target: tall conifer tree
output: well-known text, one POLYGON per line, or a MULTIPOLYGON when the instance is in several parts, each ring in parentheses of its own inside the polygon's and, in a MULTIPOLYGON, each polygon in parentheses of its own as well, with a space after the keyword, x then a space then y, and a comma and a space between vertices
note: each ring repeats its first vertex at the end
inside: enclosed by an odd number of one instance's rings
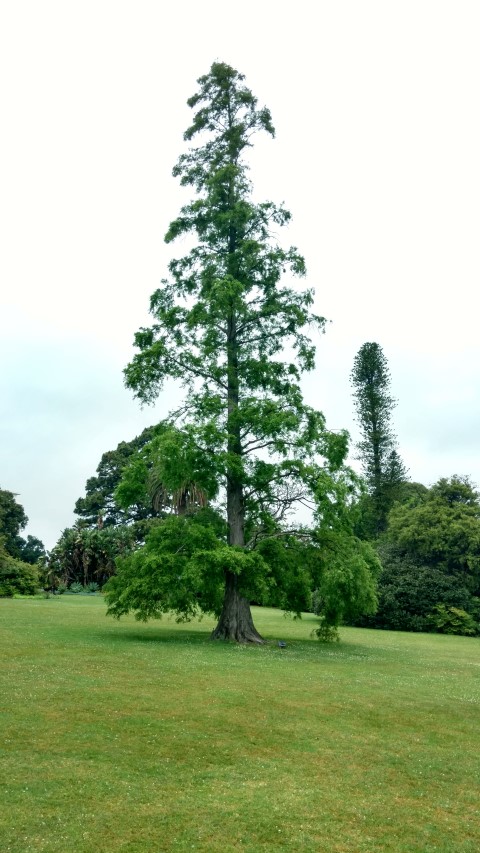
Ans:
MULTIPOLYGON (((304 332, 310 325, 322 331, 325 319, 311 313, 314 292, 280 284, 282 273, 304 276, 305 262, 295 248, 286 249, 275 240, 275 231, 288 223, 291 215, 280 205, 253 202, 245 157, 255 134, 262 131, 275 136, 269 109, 258 108, 257 100, 243 82, 244 77, 225 63, 214 63, 208 75, 199 78, 199 91, 187 102, 194 111, 193 122, 184 135, 186 142, 198 142, 180 157, 173 171, 183 186, 194 188, 195 200, 185 205, 166 233, 167 244, 184 235, 193 235, 196 245, 184 256, 169 263, 170 276, 152 296, 150 309, 155 322, 135 335, 138 352, 125 371, 126 383, 143 403, 154 401, 167 378, 179 380, 188 392, 180 423, 190 446, 197 449, 208 481, 213 477, 225 491, 228 539, 223 568, 225 585, 223 608, 213 637, 261 642, 250 613, 252 565, 261 573, 261 558, 256 562, 246 548, 246 525, 259 524, 276 508, 278 517, 299 497, 318 488, 309 465, 317 453, 322 456, 324 477, 342 467, 347 445, 346 434, 335 435, 327 432, 322 414, 304 405, 299 385, 300 373, 313 369, 315 348, 304 332), (292 355, 285 360, 284 348, 292 355)), ((196 480, 202 487, 201 469, 196 480)))
POLYGON ((367 508, 365 528, 370 535, 377 536, 385 529, 388 513, 398 494, 399 486, 407 479, 407 471, 397 451, 397 440, 391 425, 391 416, 396 403, 390 392, 391 379, 387 360, 380 345, 374 342, 366 342, 360 349, 355 358, 351 375, 357 419, 362 437, 357 445, 370 496, 367 508))

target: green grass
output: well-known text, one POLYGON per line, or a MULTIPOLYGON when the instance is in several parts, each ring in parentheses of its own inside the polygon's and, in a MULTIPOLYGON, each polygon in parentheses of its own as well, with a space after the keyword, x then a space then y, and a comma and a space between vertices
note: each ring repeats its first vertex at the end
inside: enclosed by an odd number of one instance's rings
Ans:
POLYGON ((183 626, 167 620, 144 625, 127 618, 118 623, 106 617, 102 597, 72 597, 46 600, 0 600, 0 734, 1 738, 0 853, 157 853, 161 851, 295 851, 429 853, 477 853, 480 848, 479 756, 480 736, 480 641, 469 638, 344 629, 339 644, 321 645, 309 635, 316 622, 312 615, 297 623, 270 609, 255 610, 255 624, 271 643, 259 648, 209 642, 210 620, 183 626), (280 649, 275 640, 287 640, 287 648, 280 649))

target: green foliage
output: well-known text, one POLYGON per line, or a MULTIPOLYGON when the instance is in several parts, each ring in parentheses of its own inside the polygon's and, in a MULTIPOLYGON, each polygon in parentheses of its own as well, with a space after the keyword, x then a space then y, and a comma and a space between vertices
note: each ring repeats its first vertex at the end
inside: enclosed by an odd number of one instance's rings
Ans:
MULTIPOLYGON (((199 244, 185 257, 170 263, 171 280, 165 280, 151 298, 152 328, 140 330, 135 339, 139 352, 125 371, 127 384, 144 403, 154 399, 167 377, 181 380, 190 396, 185 418, 182 414, 182 428, 189 424, 190 434, 216 484, 234 483, 244 515, 262 499, 281 501, 284 483, 298 478, 294 466, 257 458, 259 449, 294 458, 305 453, 307 443, 327 448, 323 416, 304 406, 297 381, 302 370, 313 368, 314 348, 302 331, 310 322, 323 328, 324 320, 311 314, 313 292, 278 286, 283 271, 304 275, 304 261, 294 249, 285 250, 272 240, 271 224, 285 225, 291 216, 271 203, 253 204, 243 155, 255 131, 273 132, 269 110, 257 110, 254 95, 242 85, 243 76, 228 66, 215 62, 209 75, 199 79, 200 92, 188 101, 192 108, 201 105, 184 137, 188 140, 205 133, 204 143, 181 156, 174 173, 197 191, 197 199, 183 209, 166 234, 167 243, 184 233, 193 232, 199 244), (282 362, 279 355, 288 344, 297 355, 296 361, 282 362)), ((230 528, 238 522, 229 518, 230 528)))
POLYGON ((411 507, 417 506, 426 502, 429 498, 430 490, 424 485, 418 482, 405 481, 407 482, 402 483, 394 502, 411 507))
POLYGON ((74 594, 79 594, 84 592, 84 588, 82 584, 78 582, 74 582, 69 586, 69 591, 74 594))
POLYGON ((137 497, 126 505, 119 505, 115 498, 115 492, 121 480, 124 470, 141 449, 163 429, 163 423, 146 429, 130 442, 121 442, 116 449, 103 454, 97 469, 97 476, 87 479, 85 497, 78 499, 75 505, 75 513, 80 517, 79 525, 95 529, 99 524, 106 527, 136 523, 140 525, 146 520, 158 516, 153 507, 151 497, 146 491, 135 496, 137 497))
POLYGON ((20 558, 21 544, 21 540, 19 534, 28 523, 28 519, 23 508, 16 500, 16 495, 9 491, 0 489, 0 535, 4 540, 4 547, 8 554, 16 558, 20 558))
POLYGON ((378 587, 379 606, 376 615, 360 617, 353 623, 389 629, 413 631, 426 631, 435 629, 436 623, 431 614, 438 614, 437 606, 442 607, 440 613, 464 611, 475 621, 478 617, 477 610, 478 595, 480 591, 480 503, 478 493, 467 477, 456 477, 442 478, 430 490, 416 483, 404 483, 400 500, 396 502, 389 515, 386 534, 378 549, 383 568, 378 587))
POLYGON ((36 537, 28 535, 26 539, 19 536, 17 540, 19 553, 19 558, 24 562, 34 564, 46 557, 46 552, 42 541, 36 537))
POLYGON ((6 552, 23 563, 35 564, 45 557, 46 553, 42 542, 36 537, 28 535, 26 539, 20 536, 20 532, 28 524, 28 519, 22 506, 16 500, 15 493, 0 489, 0 535, 3 539, 3 546, 6 552))
POLYGON ((388 513, 394 502, 400 498, 402 487, 407 477, 406 469, 396 449, 396 439, 391 426, 391 414, 396 402, 390 394, 390 375, 386 358, 379 343, 365 343, 356 355, 351 376, 357 417, 362 437, 357 446, 359 451, 368 488, 368 495, 363 498, 361 519, 357 531, 363 538, 376 538, 386 527, 388 513))
POLYGON ((315 497, 317 506, 315 516, 316 522, 315 541, 318 557, 313 566, 312 587, 315 591, 315 607, 321 618, 320 623, 321 636, 326 639, 326 626, 337 627, 341 622, 350 620, 362 613, 370 614, 375 612, 377 604, 376 581, 382 567, 371 545, 357 537, 354 532, 357 519, 358 504, 363 492, 363 485, 357 476, 350 469, 344 469, 329 477, 324 470, 317 479, 315 497))
POLYGON ((326 530, 318 532, 319 554, 317 575, 313 579, 314 586, 317 591, 317 610, 319 601, 322 620, 325 625, 338 626, 342 621, 350 622, 361 614, 373 614, 377 607, 376 581, 381 569, 381 565, 372 546, 352 536, 348 536, 342 531, 326 530))
POLYGON ((269 572, 268 576, 269 580, 268 604, 299 615, 304 611, 309 611, 311 607, 311 596, 313 569, 313 565, 318 558, 317 550, 311 542, 311 535, 305 531, 305 537, 297 535, 277 536, 260 540, 256 549, 268 567, 269 572))
POLYGON ((430 617, 430 623, 438 633, 472 636, 480 632, 480 626, 475 621, 472 615, 459 608, 453 607, 447 607, 443 604, 436 605, 434 613, 430 617))
POLYGON ((323 470, 316 470, 316 526, 314 530, 305 530, 285 536, 275 534, 259 542, 257 547, 270 568, 271 588, 268 602, 295 613, 312 609, 320 618, 320 634, 325 641, 328 637, 328 626, 334 629, 342 622, 362 613, 374 613, 376 608, 376 580, 382 568, 374 549, 354 535, 353 526, 355 519, 354 508, 361 484, 352 471, 343 470, 334 476, 323 470))
POLYGON ((64 530, 59 540, 50 553, 44 573, 49 586, 56 586, 60 580, 67 584, 77 582, 84 586, 92 582, 102 585, 115 570, 115 561, 118 556, 131 550, 136 545, 136 532, 134 528, 111 526, 103 529, 69 528, 64 530))
POLYGON ((11 597, 16 594, 27 595, 31 595, 35 594, 39 586, 38 572, 35 566, 21 561, 12 557, 7 551, 5 545, 5 537, 0 536, 0 597, 11 597))
POLYGON ((208 462, 208 457, 201 453, 188 429, 181 432, 171 425, 165 424, 155 437, 136 451, 127 464, 114 494, 117 504, 127 510, 132 505, 150 502, 157 513, 167 510, 172 510, 181 514, 206 505, 207 501, 215 496, 218 490, 218 485, 208 462))
POLYGON ((98 591, 99 589, 99 584, 95 582, 89 582, 86 586, 85 588, 88 593, 94 593, 98 591))
POLYGON ((475 595, 480 589, 480 506, 477 493, 467 478, 453 477, 449 480, 443 478, 431 489, 427 499, 416 506, 398 505, 393 508, 389 517, 388 540, 399 548, 403 554, 418 565, 428 566, 455 577, 475 595))
POLYGON ((478 491, 467 476, 461 476, 455 475, 450 478, 440 478, 438 482, 432 486, 430 492, 432 497, 450 506, 459 505, 467 506, 473 509, 478 517, 480 516, 480 504, 479 500, 480 496, 478 491))
POLYGON ((476 602, 467 587, 455 577, 449 576, 437 568, 418 564, 406 555, 403 550, 393 545, 384 543, 378 548, 383 569, 378 581, 378 609, 375 615, 365 616, 352 620, 352 624, 393 630, 414 631, 427 631, 432 629, 430 615, 438 603, 442 603, 447 607, 459 608, 474 614, 476 602))
POLYGON ((197 516, 186 518, 171 516, 158 524, 148 535, 144 546, 136 551, 117 560, 117 572, 109 581, 103 589, 108 607, 108 613, 118 618, 132 610, 137 619, 144 621, 150 618, 160 618, 162 614, 171 611, 181 620, 186 620, 202 612, 219 613, 222 599, 223 560, 230 559, 229 569, 240 573, 242 555, 235 551, 231 551, 219 540, 210 526, 201 523, 197 516))

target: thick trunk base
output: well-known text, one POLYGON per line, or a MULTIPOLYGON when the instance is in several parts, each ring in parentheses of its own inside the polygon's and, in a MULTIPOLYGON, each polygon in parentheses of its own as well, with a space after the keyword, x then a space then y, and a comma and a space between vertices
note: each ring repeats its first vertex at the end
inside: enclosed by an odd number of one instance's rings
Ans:
POLYGON ((222 611, 217 625, 211 636, 212 639, 234 641, 242 643, 252 643, 263 644, 264 640, 257 631, 253 623, 249 602, 237 592, 237 579, 235 575, 227 575, 226 580, 225 594, 222 611))

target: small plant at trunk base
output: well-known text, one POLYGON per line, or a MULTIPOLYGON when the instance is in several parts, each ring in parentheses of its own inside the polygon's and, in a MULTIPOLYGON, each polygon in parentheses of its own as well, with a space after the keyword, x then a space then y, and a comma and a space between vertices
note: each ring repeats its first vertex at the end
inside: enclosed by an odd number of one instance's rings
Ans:
POLYGON ((326 642, 339 641, 340 639, 338 631, 338 626, 329 624, 325 617, 321 615, 319 622, 319 626, 312 633, 322 642, 326 642))
POLYGON ((85 588, 88 593, 94 593, 98 591, 99 589, 99 584, 95 582, 89 582, 86 586, 85 588))
POLYGON ((219 621, 212 638, 262 643, 252 620, 249 601, 263 601, 271 581, 268 564, 255 549, 263 537, 284 535, 287 512, 299 501, 312 501, 322 482, 326 494, 337 495, 336 479, 344 464, 347 448, 347 433, 328 433, 323 415, 304 403, 299 385, 301 374, 314 368, 315 348, 306 333, 311 328, 323 331, 324 319, 312 313, 313 292, 281 284, 282 275, 304 276, 305 262, 295 248, 285 249, 273 235, 290 220, 289 212, 271 202, 254 203, 245 156, 257 131, 275 135, 269 109, 258 109, 256 97, 243 84, 244 77, 225 63, 213 63, 209 74, 199 79, 199 90, 187 103, 196 112, 183 138, 199 143, 181 156, 174 170, 182 185, 194 189, 197 198, 184 206, 167 231, 166 242, 192 234, 197 242, 188 254, 169 263, 170 276, 151 297, 152 327, 139 330, 134 340, 139 351, 125 370, 126 384, 143 403, 154 402, 166 379, 180 380, 187 392, 185 407, 171 417, 172 428, 178 422, 182 430, 160 438, 159 452, 168 441, 179 465, 156 465, 157 480, 153 485, 163 504, 165 493, 189 498, 171 502, 172 509, 199 513, 221 488, 226 497, 226 536, 206 543, 189 519, 185 518, 187 542, 180 541, 173 559, 167 559, 168 540, 173 541, 177 533, 167 519, 149 534, 143 549, 118 561, 119 573, 108 582, 109 612, 118 615, 134 608, 139 619, 162 613, 169 605, 183 618, 200 608, 218 613, 219 621), (165 556, 160 564, 153 543, 163 547, 165 556), (192 537, 199 539, 199 552, 190 552, 192 537), (149 566, 158 588, 147 578, 149 566))

